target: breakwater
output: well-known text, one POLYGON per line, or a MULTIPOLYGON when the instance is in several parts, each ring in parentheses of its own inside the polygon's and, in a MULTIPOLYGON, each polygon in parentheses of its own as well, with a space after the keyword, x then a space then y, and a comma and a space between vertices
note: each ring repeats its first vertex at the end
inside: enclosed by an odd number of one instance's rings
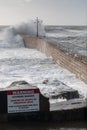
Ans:
MULTIPOLYGON (((26 35, 27 36, 23 36, 25 46, 29 48, 35 48, 44 53, 48 56, 52 56, 55 62, 59 65, 67 69, 76 75, 76 77, 80 79, 86 83, 87 83, 87 64, 83 62, 82 63, 79 59, 78 61, 77 58, 75 58, 71 55, 67 53, 66 53, 55 45, 51 43, 48 43, 46 40, 46 39, 34 37, 26 35)), ((80 59, 84 60, 84 59, 83 57, 82 59, 80 55, 80 59)))

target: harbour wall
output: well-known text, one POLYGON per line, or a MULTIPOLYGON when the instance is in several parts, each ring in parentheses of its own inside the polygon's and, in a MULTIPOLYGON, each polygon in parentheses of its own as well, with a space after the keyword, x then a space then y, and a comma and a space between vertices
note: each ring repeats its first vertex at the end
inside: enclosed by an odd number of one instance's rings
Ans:
POLYGON ((67 69, 76 75, 76 77, 80 79, 86 83, 87 85, 87 64, 84 63, 79 60, 76 59, 71 56, 67 53, 66 53, 60 49, 55 45, 51 43, 48 43, 46 40, 46 39, 34 37, 33 36, 25 35, 27 36, 23 36, 24 43, 25 47, 32 48, 34 48, 44 53, 48 56, 52 56, 55 62, 59 65, 67 69))

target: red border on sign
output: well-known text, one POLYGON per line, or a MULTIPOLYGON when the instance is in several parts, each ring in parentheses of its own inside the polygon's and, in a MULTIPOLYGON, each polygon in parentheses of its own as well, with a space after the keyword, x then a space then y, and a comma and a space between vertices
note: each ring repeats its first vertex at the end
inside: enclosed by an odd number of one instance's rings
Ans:
POLYGON ((7 91, 7 95, 13 95, 26 94, 36 94, 40 93, 39 89, 29 89, 27 90, 13 90, 7 91))

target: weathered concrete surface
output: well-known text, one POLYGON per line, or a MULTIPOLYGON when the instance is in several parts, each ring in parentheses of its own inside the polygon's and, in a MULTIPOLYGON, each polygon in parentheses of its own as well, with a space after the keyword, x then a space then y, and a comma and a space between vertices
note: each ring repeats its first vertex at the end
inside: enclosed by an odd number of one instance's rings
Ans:
POLYGON ((80 62, 85 60, 86 59, 79 57, 75 58, 71 55, 68 54, 64 52, 60 49, 51 43, 47 43, 47 41, 46 40, 41 38, 33 37, 26 35, 28 36, 23 36, 25 46, 29 48, 35 48, 49 56, 52 56, 56 63, 72 72, 73 73, 80 79, 86 83, 87 83, 87 64, 86 64, 82 62, 80 62))

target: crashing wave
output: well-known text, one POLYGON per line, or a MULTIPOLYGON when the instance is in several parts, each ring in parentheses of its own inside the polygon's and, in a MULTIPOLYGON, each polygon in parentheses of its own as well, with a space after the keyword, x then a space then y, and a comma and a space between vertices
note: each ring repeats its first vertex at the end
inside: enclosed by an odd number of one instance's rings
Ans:
MULTIPOLYGON (((36 26, 37 23, 32 20, 32 21, 27 22, 19 24, 19 25, 10 26, 4 30, 2 34, 0 35, 2 35, 0 39, 0 47, 3 48, 7 48, 8 47, 9 48, 18 47, 16 48, 20 47, 24 47, 23 39, 21 35, 29 35, 36 36, 37 34, 37 24, 36 26)), ((43 25, 42 22, 39 22, 38 25, 38 34, 40 37, 45 36, 45 30, 43 25)))

